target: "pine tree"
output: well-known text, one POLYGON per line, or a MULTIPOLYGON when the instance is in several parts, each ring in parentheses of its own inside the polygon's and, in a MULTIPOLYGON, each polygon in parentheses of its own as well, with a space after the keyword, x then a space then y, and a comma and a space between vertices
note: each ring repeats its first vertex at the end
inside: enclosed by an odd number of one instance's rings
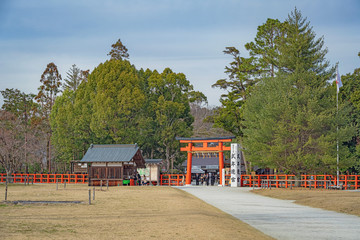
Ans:
MULTIPOLYGON (((355 126, 359 126, 360 122, 360 68, 356 68, 351 74, 349 73, 340 77, 343 84, 343 86, 340 90, 339 95, 339 101, 344 104, 347 104, 351 110, 349 116, 351 124, 355 126)), ((355 160, 355 164, 349 169, 348 168, 349 172, 354 173, 360 174, 360 132, 357 128, 356 135, 349 141, 344 143, 348 148, 355 160)))
POLYGON ((279 69, 279 46, 286 34, 287 33, 286 28, 287 22, 283 23, 276 19, 269 19, 265 23, 257 28, 257 33, 255 38, 253 42, 247 43, 246 42, 245 47, 249 52, 250 56, 254 57, 257 60, 253 61, 256 62, 258 72, 256 73, 260 76, 269 76, 274 77, 276 73, 279 69))
MULTIPOLYGON (((287 24, 286 35, 279 46, 279 71, 275 77, 262 79, 246 103, 244 114, 246 131, 244 142, 247 152, 248 159, 260 166, 272 167, 286 172, 298 175, 302 173, 333 173, 336 168, 335 146, 337 136, 343 141, 350 140, 354 133, 354 128, 347 125, 346 108, 341 108, 337 117, 336 112, 335 89, 328 84, 329 78, 334 75, 334 68, 330 68, 325 58, 327 50, 323 48, 324 43, 322 38, 317 39, 308 21, 302 18, 301 14, 296 8, 286 20, 287 24), (336 126, 339 126, 339 136, 336 132, 336 126)), ((352 163, 348 158, 341 163, 343 167, 352 163)), ((345 156, 347 150, 342 148, 345 156)))
POLYGON ((64 86, 63 86, 65 90, 77 91, 76 90, 81 82, 81 77, 80 79, 81 71, 79 68, 78 69, 74 63, 67 73, 67 77, 66 75, 64 86))
POLYGON ((222 103, 222 107, 217 110, 217 113, 214 117, 215 126, 220 127, 230 132, 236 136, 242 137, 243 120, 242 113, 242 107, 246 100, 252 87, 256 84, 257 80, 252 76, 257 72, 257 68, 254 62, 255 58, 254 57, 246 58, 240 56, 239 50, 234 47, 227 47, 224 53, 233 56, 233 61, 225 68, 225 72, 228 76, 228 79, 221 79, 211 86, 213 87, 217 87, 228 90, 228 93, 221 96, 220 102, 222 103))

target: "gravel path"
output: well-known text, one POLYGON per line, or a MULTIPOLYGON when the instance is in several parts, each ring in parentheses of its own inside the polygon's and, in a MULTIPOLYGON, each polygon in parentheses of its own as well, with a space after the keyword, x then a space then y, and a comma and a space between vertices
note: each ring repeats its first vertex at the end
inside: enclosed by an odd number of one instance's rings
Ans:
POLYGON ((360 239, 360 217, 314 208, 298 205, 288 200, 280 200, 258 195, 250 192, 250 188, 211 187, 190 186, 184 186, 179 188, 226 212, 256 228, 264 233, 277 239, 360 239))

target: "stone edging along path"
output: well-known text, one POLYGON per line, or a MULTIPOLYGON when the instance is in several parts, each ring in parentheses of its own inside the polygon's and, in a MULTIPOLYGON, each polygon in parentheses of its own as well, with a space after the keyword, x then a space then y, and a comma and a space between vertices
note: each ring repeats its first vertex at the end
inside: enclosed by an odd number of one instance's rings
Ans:
POLYGON ((250 192, 251 188, 210 187, 188 186, 178 188, 191 194, 254 227, 266 234, 277 239, 360 239, 360 217, 299 205, 287 200, 282 200, 261 196, 250 192))

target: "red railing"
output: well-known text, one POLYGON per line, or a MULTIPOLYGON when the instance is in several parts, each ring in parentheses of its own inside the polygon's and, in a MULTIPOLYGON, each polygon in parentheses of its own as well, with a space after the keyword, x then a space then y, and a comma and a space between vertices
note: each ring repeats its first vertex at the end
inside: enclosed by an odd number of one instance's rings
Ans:
MULTIPOLYGON (((88 174, 12 174, 10 180, 14 183, 25 183, 25 181, 27 181, 31 183, 64 183, 64 182, 72 184, 84 184, 88 182, 88 174)), ((4 173, 0 173, 0 182, 5 182, 6 180, 6 174, 4 173)))
MULTIPOLYGON (((295 179, 295 175, 290 175, 281 174, 277 175, 241 175, 241 187, 262 187, 262 184, 266 183, 267 187, 276 188, 288 188, 297 186, 296 181, 301 187, 308 188, 320 188, 324 189, 326 188, 338 186, 336 176, 330 175, 301 175, 300 179, 295 179)), ((160 185, 165 186, 183 186, 185 183, 185 176, 181 174, 162 174, 160 177, 160 185)), ((345 189, 360 189, 360 175, 339 175, 339 186, 345 189)), ((230 174, 225 174, 225 185, 229 186, 231 182, 230 178, 230 174)))
POLYGON ((182 174, 161 174, 160 177, 160 185, 165 186, 183 186, 185 183, 185 176, 182 174))
MULTIPOLYGON (((300 186, 306 188, 323 188, 323 189, 331 187, 340 186, 345 189, 360 189, 360 175, 339 175, 339 184, 337 184, 337 180, 336 176, 330 175, 301 175, 301 178, 297 180, 295 179, 295 175, 241 175, 241 187, 261 187, 265 183, 267 187, 278 188, 288 188, 296 186, 295 182, 300 182, 300 186)), ((227 175, 228 177, 231 175, 227 175)))
POLYGON ((288 188, 286 187, 290 187, 291 181, 296 179, 294 175, 241 175, 241 186, 244 187, 261 187, 261 183, 265 180, 268 182, 269 186, 276 188, 283 187, 288 188))
MULTIPOLYGON (((306 188, 326 188, 330 186, 340 186, 345 189, 360 189, 360 175, 339 175, 339 183, 338 185, 336 176, 330 175, 301 175, 301 179, 295 180, 295 175, 241 175, 241 187, 261 187, 266 181, 267 187, 278 188, 285 188, 294 187, 296 181, 300 181, 300 186, 306 188)), ((25 183, 25 181, 32 183, 57 183, 83 184, 88 183, 88 174, 11 174, 11 181, 15 183, 25 183)), ((185 175, 181 174, 160 174, 160 185, 165 186, 181 186, 185 185, 185 175)), ((0 173, 0 183, 4 183, 6 179, 6 173, 0 173)), ((225 185, 230 185, 230 174, 225 174, 225 185)))

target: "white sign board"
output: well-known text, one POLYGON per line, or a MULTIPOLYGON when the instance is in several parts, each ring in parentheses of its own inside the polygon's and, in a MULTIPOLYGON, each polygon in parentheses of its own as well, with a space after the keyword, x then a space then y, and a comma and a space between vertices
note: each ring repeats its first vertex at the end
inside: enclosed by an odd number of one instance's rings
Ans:
POLYGON ((230 178, 231 182, 231 187, 240 187, 241 169, 241 156, 240 145, 236 143, 232 143, 231 146, 231 160, 230 158, 231 172, 230 170, 231 176, 230 178))

